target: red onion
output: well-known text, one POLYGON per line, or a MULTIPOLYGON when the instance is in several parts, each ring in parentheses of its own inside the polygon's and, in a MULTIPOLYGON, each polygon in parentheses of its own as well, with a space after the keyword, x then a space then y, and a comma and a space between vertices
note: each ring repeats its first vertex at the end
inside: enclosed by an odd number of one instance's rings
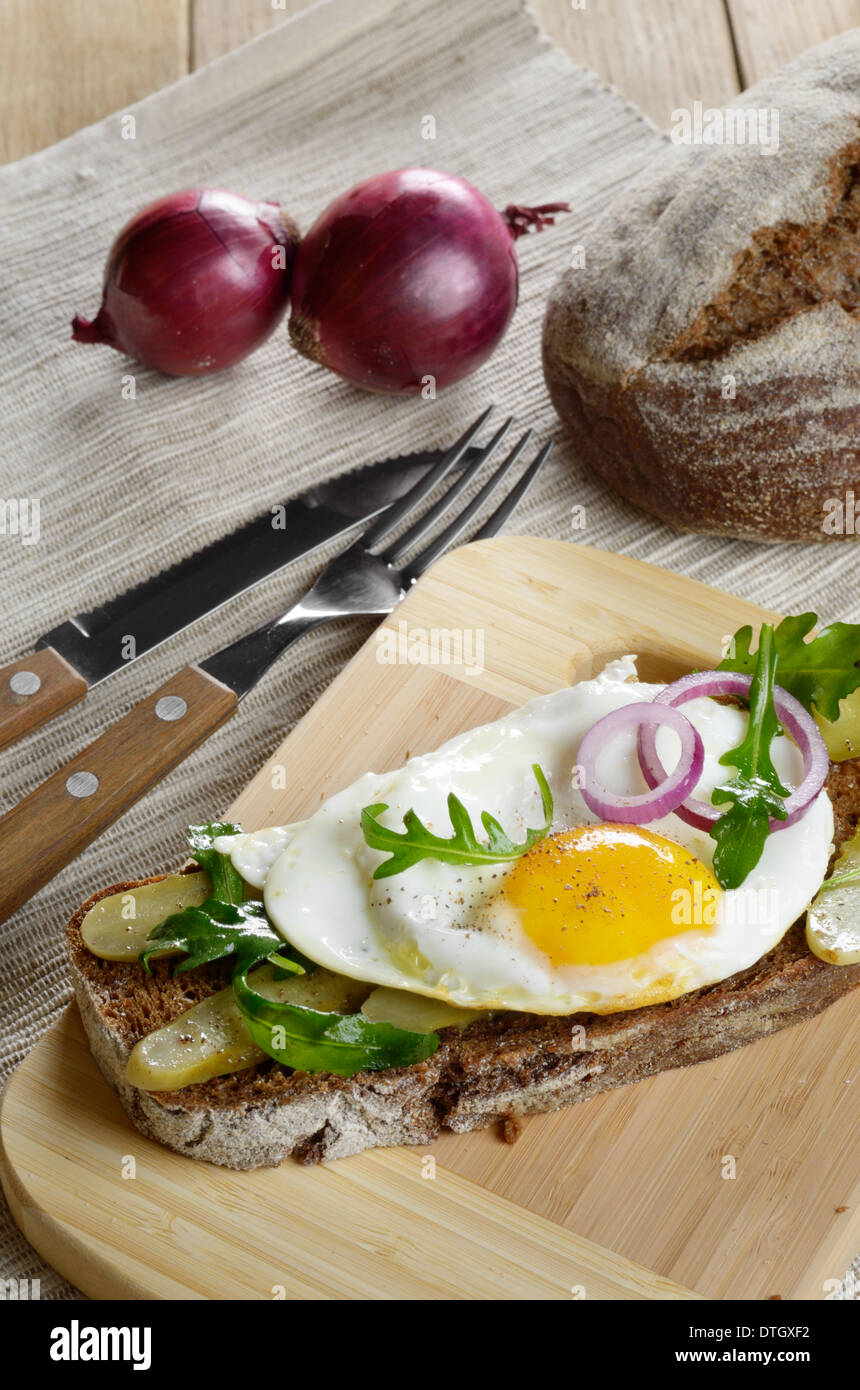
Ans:
POLYGON ((704 746, 700 735, 688 719, 673 708, 653 702, 635 702, 613 711, 600 719, 587 731, 580 744, 577 760, 583 774, 582 796, 592 813, 604 821, 643 824, 662 817, 676 810, 698 783, 704 764, 704 746), (639 727, 640 736, 645 728, 653 735, 659 726, 671 727, 681 738, 681 756, 672 774, 663 773, 659 786, 649 783, 654 790, 634 796, 620 796, 610 792, 597 781, 594 771, 602 744, 622 730, 639 727))
POLYGON ((477 189, 456 176, 415 167, 372 177, 336 199, 320 216, 301 243, 293 272, 289 332, 297 350, 361 387, 377 392, 416 393, 428 385, 438 390, 470 374, 488 358, 504 334, 517 304, 518 270, 513 241, 531 227, 538 229, 553 221, 552 213, 569 209, 567 204, 555 203, 532 209, 511 204, 502 216, 477 189))
MULTIPOLYGON (((799 701, 783 688, 774 685, 774 704, 778 719, 800 750, 804 763, 804 775, 800 785, 784 800, 788 818, 781 820, 770 818, 770 831, 776 832, 794 823, 803 815, 822 788, 829 772, 829 754, 815 721, 799 701)), ((676 708, 690 699, 713 696, 731 696, 747 698, 752 677, 738 673, 706 671, 689 675, 668 686, 656 698, 653 704, 676 708)), ((643 774, 650 787, 655 787, 667 776, 656 750, 656 733, 654 727, 642 725, 638 739, 638 755, 643 774)), ((691 797, 676 809, 676 814, 695 828, 709 831, 726 809, 691 797)))
POLYGON ((146 207, 127 224, 112 247, 106 267, 101 308, 92 322, 78 315, 73 321, 73 339, 78 342, 107 344, 148 366, 172 375, 201 375, 228 368, 249 354, 269 336, 285 313, 298 231, 273 202, 255 203, 227 191, 194 189, 173 194, 146 207))

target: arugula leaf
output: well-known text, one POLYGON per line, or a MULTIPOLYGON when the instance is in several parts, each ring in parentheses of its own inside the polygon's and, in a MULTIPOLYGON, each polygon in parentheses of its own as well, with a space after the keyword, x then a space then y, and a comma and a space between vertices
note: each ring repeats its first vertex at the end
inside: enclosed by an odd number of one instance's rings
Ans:
POLYGON ((439 1039, 436 1033, 423 1034, 402 1030, 388 1023, 373 1023, 361 1013, 346 1015, 272 1001, 259 994, 248 981, 246 971, 240 971, 233 978, 234 995, 255 1043, 277 1061, 296 1070, 312 1073, 327 1071, 347 1078, 362 1070, 374 1071, 410 1065, 424 1060, 438 1049, 439 1039))
POLYGON ((217 822, 189 826, 187 832, 187 839, 196 863, 208 873, 212 888, 212 898, 221 902, 242 904, 245 894, 244 882, 229 857, 214 848, 214 842, 218 837, 241 833, 241 828, 238 824, 217 822))
POLYGON ((270 959, 283 973, 304 973, 316 968, 295 952, 288 957, 279 953, 286 947, 284 941, 273 929, 262 904, 255 901, 244 902, 245 884, 228 857, 213 846, 219 836, 241 833, 237 824, 216 822, 189 826, 187 838, 195 860, 209 877, 213 893, 199 906, 189 907, 171 915, 149 933, 146 945, 139 958, 148 974, 150 956, 168 949, 186 953, 187 958, 175 967, 173 973, 178 974, 235 954, 235 970, 248 969, 263 959, 270 959))
POLYGON ((244 900, 244 884, 227 857, 213 847, 217 836, 238 833, 239 827, 225 822, 189 827, 188 838, 196 861, 209 874, 213 894, 200 905, 172 914, 149 933, 140 960, 148 974, 150 957, 167 949, 186 954, 174 970, 175 975, 230 956, 235 957, 232 974, 233 993, 254 1040, 269 1055, 293 1069, 315 1073, 325 1070, 348 1078, 361 1070, 381 1070, 422 1061, 438 1048, 438 1035, 413 1033, 386 1023, 373 1023, 360 1014, 325 1013, 266 999, 248 982, 248 971, 265 960, 276 966, 277 976, 310 973, 318 967, 286 943, 273 929, 262 902, 244 900))
POLYGON ((278 953, 287 946, 270 924, 263 904, 253 901, 242 904, 220 901, 212 896, 198 907, 189 907, 171 915, 149 933, 146 946, 139 956, 146 971, 150 974, 149 959, 153 953, 170 949, 187 953, 187 958, 174 968, 174 973, 179 974, 235 953, 237 971, 250 969, 253 965, 265 959, 271 959, 280 969, 293 973, 306 973, 304 960, 289 959, 278 953))
MULTIPOLYGON (((816 614, 809 612, 783 619, 774 630, 774 644, 777 655, 776 682, 796 697, 811 714, 815 709, 831 723, 839 717, 839 703, 860 686, 860 624, 835 623, 824 628, 810 641, 804 641, 818 621, 816 614)), ((716 669, 749 673, 755 671, 757 656, 751 653, 752 627, 744 626, 734 635, 732 655, 724 659, 716 669)))
POLYGON ((789 793, 780 781, 770 757, 770 744, 780 728, 773 701, 774 674, 778 660, 773 625, 762 624, 755 669, 749 692, 749 724, 740 745, 721 756, 719 763, 737 768, 736 776, 728 783, 717 787, 711 795, 715 805, 731 803, 731 808, 716 821, 710 832, 717 844, 714 856, 714 871, 718 881, 724 888, 737 888, 759 860, 769 831, 769 818, 786 819, 784 799, 789 793))
POLYGON ((447 839, 432 834, 411 808, 403 817, 404 833, 391 830, 379 823, 378 816, 389 808, 385 803, 377 803, 362 809, 361 826, 368 846, 391 853, 391 857, 379 865, 373 874, 374 880, 396 875, 427 857, 449 863, 479 864, 503 862, 519 857, 549 833, 553 812, 553 798, 545 776, 539 765, 534 764, 532 768, 540 790, 545 824, 537 829, 527 829, 525 843, 516 844, 509 838, 497 820, 486 811, 481 814, 481 822, 488 836, 488 844, 483 844, 477 839, 471 819, 462 802, 451 792, 446 802, 454 834, 447 839))

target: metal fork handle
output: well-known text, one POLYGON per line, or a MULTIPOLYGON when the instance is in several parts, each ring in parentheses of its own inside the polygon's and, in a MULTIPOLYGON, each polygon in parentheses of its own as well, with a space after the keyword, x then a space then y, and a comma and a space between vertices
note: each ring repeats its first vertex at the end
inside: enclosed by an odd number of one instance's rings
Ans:
POLYGON ((319 616, 303 613, 300 603, 278 623, 264 626, 251 632, 198 664, 206 673, 233 691, 240 699, 251 690, 274 663, 289 647, 307 633, 328 621, 334 616, 319 616))
POLYGON ((384 615, 392 611, 402 595, 399 574, 357 542, 329 563, 308 592, 282 616, 248 634, 199 664, 202 670, 234 691, 240 699, 256 684, 276 660, 304 634, 327 622, 343 616, 384 615))

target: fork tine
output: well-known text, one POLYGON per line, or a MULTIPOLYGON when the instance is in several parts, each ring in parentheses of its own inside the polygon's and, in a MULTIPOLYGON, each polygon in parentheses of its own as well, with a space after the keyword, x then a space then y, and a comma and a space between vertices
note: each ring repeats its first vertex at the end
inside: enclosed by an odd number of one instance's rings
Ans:
MULTIPOLYGON (((502 482, 516 461, 532 434, 530 429, 517 443, 509 455, 465 509, 419 554, 403 572, 404 589, 411 584, 455 542, 484 504, 502 482)), ((497 533, 522 499, 548 456, 553 446, 551 441, 542 450, 515 487, 474 539, 486 538, 497 533)))
POLYGON ((514 417, 509 416, 479 455, 447 490, 443 496, 379 557, 389 564, 394 564, 424 536, 449 509, 492 455, 512 425, 514 417))
POLYGON ((554 448, 554 441, 549 441, 542 449, 534 461, 525 472, 507 497, 472 539, 474 541, 491 538, 499 532, 523 499, 554 448))
POLYGON ((369 548, 385 538, 413 509, 459 461, 494 410, 492 403, 488 408, 467 430, 435 466, 396 503, 387 509, 382 515, 359 539, 362 545, 369 548))

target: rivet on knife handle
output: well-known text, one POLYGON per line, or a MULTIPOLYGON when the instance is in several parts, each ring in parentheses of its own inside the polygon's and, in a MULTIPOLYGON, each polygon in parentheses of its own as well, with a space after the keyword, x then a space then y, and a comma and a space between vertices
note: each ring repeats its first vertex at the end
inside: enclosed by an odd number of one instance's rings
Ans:
POLYGON ((4 872, 0 881, 0 921, 3 921, 62 869, 147 790, 233 714, 238 704, 236 694, 195 666, 188 666, 139 704, 66 765, 0 819, 0 842, 3 848, 4 872))
POLYGON ((5 747, 37 728, 83 698, 87 691, 87 683, 53 648, 47 647, 0 669, 0 749, 5 747))

